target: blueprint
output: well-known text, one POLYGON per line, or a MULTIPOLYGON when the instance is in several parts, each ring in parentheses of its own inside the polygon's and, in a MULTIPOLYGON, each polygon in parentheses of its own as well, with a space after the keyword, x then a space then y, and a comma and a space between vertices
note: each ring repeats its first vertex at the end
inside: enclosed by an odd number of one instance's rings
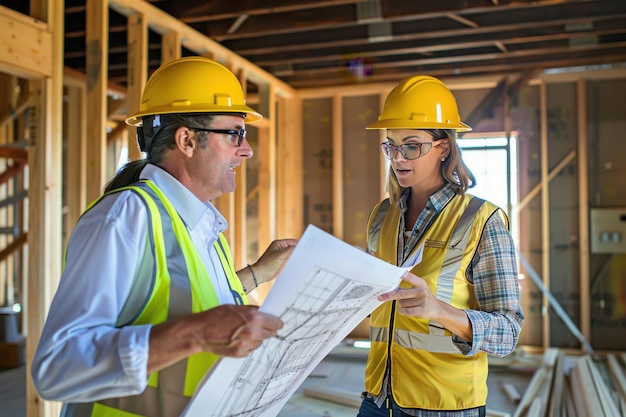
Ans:
MULTIPOLYGON (((285 325, 275 337, 267 340, 246 358, 222 358, 203 379, 181 417, 274 417, 318 363, 368 315, 381 303, 375 297, 398 286, 402 275, 409 267, 398 267, 385 262, 336 238, 314 226, 309 225, 276 280, 260 310, 281 317, 285 325)), ((415 265, 421 261, 421 248, 414 257, 415 265)))

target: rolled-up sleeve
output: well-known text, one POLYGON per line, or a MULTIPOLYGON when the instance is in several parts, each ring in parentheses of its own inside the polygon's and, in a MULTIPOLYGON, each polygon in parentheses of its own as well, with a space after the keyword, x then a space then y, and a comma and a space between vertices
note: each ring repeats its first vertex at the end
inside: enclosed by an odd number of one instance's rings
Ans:
POLYGON ((66 264, 48 314, 31 368, 31 373, 36 389, 44 399, 69 402, 83 402, 142 393, 147 384, 148 343, 151 326, 145 325, 116 328, 115 324, 131 289, 134 277, 143 255, 147 237, 147 215, 142 202, 130 191, 108 196, 81 217, 72 234, 67 253, 66 264))
POLYGON ((453 340, 464 355, 473 355, 480 351, 484 352, 490 355, 501 357, 511 353, 516 347, 524 320, 524 314, 520 304, 518 274, 515 246, 511 236, 499 215, 492 215, 486 224, 478 249, 466 274, 469 280, 473 281, 476 300, 478 305, 476 309, 471 309, 466 311, 472 326, 473 339, 470 343, 453 335, 453 340))

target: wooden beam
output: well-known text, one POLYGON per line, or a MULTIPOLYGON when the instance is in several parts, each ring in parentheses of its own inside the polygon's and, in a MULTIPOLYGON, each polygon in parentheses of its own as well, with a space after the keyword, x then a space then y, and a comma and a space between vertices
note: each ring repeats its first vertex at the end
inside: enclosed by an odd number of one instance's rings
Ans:
POLYGON ((7 145, 3 145, 5 146, 0 146, 0 158, 8 158, 13 160, 17 162, 27 162, 28 158, 28 150, 7 145))
POLYGON ((303 389, 303 395, 309 397, 319 399, 323 401, 331 402, 355 408, 359 407, 362 401, 360 397, 361 393, 354 391, 350 391, 340 388, 317 385, 313 386, 309 385, 303 389))
MULTIPOLYGON (((576 156, 576 151, 572 150, 559 161, 555 167, 551 169, 547 177, 548 181, 549 182, 565 168, 576 156)), ((539 183, 530 191, 529 191, 515 208, 518 213, 531 202, 532 199, 541 191, 543 187, 543 183, 539 183)))
POLYGON ((581 377, 577 369, 581 360, 580 358, 577 358, 575 363, 572 367, 569 373, 569 379, 571 395, 572 401, 574 405, 574 408, 577 412, 578 416, 582 417, 586 417, 590 415, 587 409, 584 390, 582 384, 581 377))
POLYGON ((279 117, 277 121, 279 125, 277 132, 277 185, 276 189, 277 197, 277 238, 298 238, 303 232, 304 227, 303 220, 303 205, 301 196, 303 195, 303 158, 302 115, 302 101, 298 98, 287 98, 279 97, 277 101, 279 117))
MULTIPOLYGON (((379 165, 380 185, 381 183, 380 191, 380 195, 379 197, 381 201, 389 196, 386 190, 387 179, 389 174, 390 167, 390 163, 385 157, 382 151, 380 151, 379 165)), ((388 93, 381 92, 379 95, 379 114, 381 113, 388 93)), ((386 141, 386 130, 379 130, 379 143, 386 141)))
POLYGON ((140 13, 145 16, 151 29, 160 34, 168 33, 173 31, 179 33, 184 47, 200 55, 210 52, 216 60, 232 67, 245 69, 248 78, 256 84, 260 85, 268 83, 272 83, 276 95, 285 96, 291 96, 295 95, 295 90, 290 86, 249 61, 168 14, 154 6, 144 1, 128 0, 109 0, 110 6, 119 13, 127 16, 134 13, 140 13))
POLYGON ((21 172, 26 164, 25 162, 17 162, 5 168, 0 175, 0 185, 4 184, 11 179, 14 178, 17 173, 21 172))
MULTIPOLYGON (((550 211, 549 188, 549 167, 548 122, 547 87, 545 83, 540 83, 540 140, 541 200, 541 243, 542 274, 543 284, 546 290, 550 292, 550 254, 551 250, 550 239, 550 211)), ((547 314, 542 314, 542 342, 544 349, 548 349, 551 344, 550 335, 550 316, 547 314)), ((544 294, 542 298, 542 311, 548 311, 549 305, 548 297, 544 294)))
MULTIPOLYGON (((15 294, 19 294, 20 290, 16 291, 16 282, 20 277, 13 272, 14 262, 9 261, 1 263, 0 274, 0 305, 10 306, 15 304, 15 294)), ((11 115, 16 104, 19 90, 17 77, 7 74, 0 73, 0 91, 7 92, 0 99, 0 114, 6 114, 11 115)), ((6 247, 14 238, 13 234, 16 230, 14 203, 0 210, 0 228, 7 231, 0 234, 0 247, 6 247)), ((19 166, 23 167, 26 161, 9 163, 8 159, 0 159, 0 184, 5 184, 9 179, 14 178, 19 166)), ((0 150, 13 145, 16 135, 14 123, 6 123, 0 127, 0 150)), ((8 196, 14 196, 14 182, 9 182, 0 188, 0 200, 6 201, 8 196)))
POLYGON ((342 126, 343 114, 342 103, 343 101, 341 96, 335 95, 332 100, 332 175, 333 229, 332 234, 342 240, 344 236, 344 186, 343 151, 342 126))
POLYGON ((485 114, 492 110, 502 99, 507 87, 508 80, 505 76, 481 101, 464 120, 468 125, 474 127, 478 125, 480 121, 484 118, 485 114))
MULTIPOLYGON (((64 78, 63 76, 64 85, 71 86, 86 87, 87 83, 87 75, 83 73, 67 67, 65 67, 64 70, 64 78)), ((107 96, 112 97, 121 100, 125 100, 127 92, 126 87, 112 81, 107 81, 107 96)))
POLYGON ((91 201, 98 197, 102 192, 106 179, 106 131, 108 68, 108 29, 109 13, 108 0, 86 0, 87 34, 86 38, 87 50, 87 155, 87 176, 89 180, 87 187, 87 199, 91 201))
POLYGON ((20 101, 16 108, 4 116, 0 120, 0 129, 2 129, 18 117, 28 108, 33 104, 31 95, 28 95, 20 101))
MULTIPOLYGON (((128 85, 126 107, 128 115, 132 115, 139 111, 143 89, 144 89, 147 79, 148 63, 148 51, 147 47, 148 39, 148 28, 147 21, 143 15, 138 13, 128 16, 128 68, 127 79, 128 85)), ((127 126, 128 132, 128 160, 132 162, 143 158, 137 139, 137 128, 134 126, 127 126)))
POLYGON ((576 373, 578 381, 580 385, 583 400, 587 411, 592 413, 583 415, 593 415, 595 417, 607 417, 602 406, 601 401, 596 391, 594 379, 588 364, 588 359, 586 355, 580 358, 579 358, 575 366, 572 371, 576 373))
POLYGON ((580 325, 582 334, 587 340, 591 340, 591 308, 590 304, 591 296, 590 261, 589 211, 589 163, 587 129, 587 110, 586 83, 583 79, 577 81, 577 145, 578 187, 578 215, 579 225, 578 229, 579 269, 580 280, 579 284, 580 298, 580 325))
POLYGON ((519 403, 521 399, 521 395, 517 389, 513 384, 509 383, 505 383, 501 386, 506 396, 512 403, 517 404, 519 403))
POLYGON ((86 84, 66 87, 68 98, 66 105, 66 115, 67 127, 65 133, 67 140, 67 160, 63 162, 67 170, 66 181, 66 199, 67 213, 65 219, 65 231, 66 241, 63 246, 64 248, 72 230, 86 206, 87 202, 87 140, 87 128, 86 124, 87 112, 87 99, 86 84))
MULTIPOLYGON (((617 408, 617 406, 610 394, 609 389, 605 382, 603 377, 594 361, 590 355, 585 355, 583 359, 587 367, 588 367, 592 385, 589 385, 594 389, 595 396, 597 397, 605 416, 610 417, 620 417, 620 413, 617 408)), ((596 410, 594 407, 594 414, 596 410)))
POLYGON ((258 257, 262 252, 276 237, 276 159, 275 98, 273 85, 267 84, 259 87, 262 98, 260 108, 267 109, 263 112, 265 117, 269 120, 269 125, 258 129, 259 138, 257 151, 258 155, 258 163, 259 197, 258 202, 259 214, 258 221, 259 235, 258 244, 259 252, 258 257))
MULTIPOLYGON (((248 163, 247 159, 243 159, 236 176, 236 188, 229 203, 230 208, 231 219, 234 223, 231 233, 231 244, 234 248, 234 255, 235 262, 238 268, 243 268, 248 262, 248 217, 247 213, 248 173, 248 163)), ((240 69, 235 72, 244 92, 247 92, 247 83, 246 74, 244 69, 240 69)))
POLYGON ((4 261, 12 254, 16 251, 20 249, 27 241, 28 232, 24 232, 7 245, 5 248, 0 251, 0 262, 4 261))
MULTIPOLYGON (((393 56, 397 59, 403 55, 412 56, 419 54, 427 57, 461 49, 474 50, 497 47, 504 54, 510 54, 513 46, 523 43, 534 43, 538 44, 550 42, 555 43, 560 41, 566 44, 576 39, 582 39, 589 36, 589 32, 559 32, 556 28, 556 24, 545 28, 548 33, 530 36, 523 29, 518 32, 514 31, 509 27, 484 35, 484 28, 476 31, 472 30, 464 35, 451 35, 453 39, 450 43, 437 38, 424 38, 422 33, 404 35, 402 40, 393 38, 398 41, 406 44, 409 38, 413 38, 413 43, 408 46, 384 49, 374 49, 367 38, 324 41, 322 44, 313 42, 307 45, 278 45, 271 47, 262 44, 257 47, 248 47, 239 51, 246 56, 256 56, 268 54, 255 62, 258 66, 269 67, 281 64, 295 66, 295 74, 302 73, 296 68, 304 64, 335 61, 340 62, 346 58, 341 52, 327 53, 329 50, 342 51, 341 44, 354 50, 360 45, 360 53, 376 61, 384 61, 386 57, 393 56), (300 56, 298 48, 305 48, 311 52, 305 56, 300 56), (483 32, 482 37, 478 32, 483 32)), ((616 26, 605 29, 594 29, 593 34, 599 37, 623 34, 624 29, 616 26)), ((218 34, 211 37, 219 41, 226 41, 240 35, 231 36, 218 34)), ((254 36, 265 36, 262 30, 254 30, 254 36)), ((266 22, 266 27, 272 27, 271 23, 266 22)), ((297 31, 290 32, 295 35, 297 31)))
POLYGON ((3 6, 0 6, 0 71, 24 78, 31 79, 50 77, 53 72, 53 63, 52 59, 53 47, 53 37, 48 24, 31 16, 27 16, 3 6))
POLYGON ((565 354, 563 351, 558 351, 557 357, 556 357, 552 379, 552 385, 548 397, 546 417, 560 417, 563 406, 563 396, 564 388, 565 370, 564 366, 565 354))
POLYGON ((30 82, 30 92, 35 95, 37 105, 35 109, 37 124, 34 128, 29 150, 28 223, 29 227, 28 244, 29 248, 28 261, 27 290, 26 322, 27 333, 26 350, 26 373, 27 377, 26 396, 26 414, 30 417, 47 417, 58 416, 61 410, 60 403, 43 401, 35 390, 30 377, 30 368, 44 323, 61 274, 62 246, 62 155, 63 121, 62 117, 63 101, 64 2, 55 0, 31 0, 30 5, 31 16, 47 23, 51 36, 51 41, 47 50, 50 55, 50 72, 46 78, 30 82))
POLYGON ((622 398, 624 400, 626 400, 626 376, 622 368, 619 363, 615 354, 609 353, 607 356, 607 361, 610 373, 615 386, 616 390, 622 398))
POLYGON ((262 2, 253 2, 246 8, 235 2, 225 3, 221 12, 217 14, 210 3, 203 3, 194 7, 186 7, 184 15, 181 20, 187 23, 205 22, 232 18, 235 19, 243 14, 250 15, 268 15, 274 13, 279 13, 318 9, 327 6, 335 6, 343 4, 354 4, 363 0, 318 0, 296 1, 292 1, 281 4, 269 4, 262 2), (230 6, 230 13, 227 6, 230 6))
POLYGON ((161 58, 161 64, 164 64, 173 60, 177 59, 181 57, 181 41, 182 41, 180 33, 172 31, 173 32, 164 33, 162 37, 161 58))
POLYGON ((549 390, 550 386, 549 382, 551 378, 551 375, 556 357, 557 354, 556 349, 548 349, 544 354, 543 363, 535 372, 524 392, 522 397, 512 417, 521 417, 526 415, 535 398, 542 396, 543 392, 542 390, 549 390))

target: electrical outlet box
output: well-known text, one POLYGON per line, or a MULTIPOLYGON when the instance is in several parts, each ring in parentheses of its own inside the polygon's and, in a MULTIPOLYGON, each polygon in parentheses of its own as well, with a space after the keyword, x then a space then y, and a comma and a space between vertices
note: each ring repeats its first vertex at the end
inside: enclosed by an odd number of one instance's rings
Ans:
POLYGON ((626 253, 626 208, 592 208, 590 211, 590 224, 591 252, 599 254, 602 253, 608 254, 613 253, 626 253))

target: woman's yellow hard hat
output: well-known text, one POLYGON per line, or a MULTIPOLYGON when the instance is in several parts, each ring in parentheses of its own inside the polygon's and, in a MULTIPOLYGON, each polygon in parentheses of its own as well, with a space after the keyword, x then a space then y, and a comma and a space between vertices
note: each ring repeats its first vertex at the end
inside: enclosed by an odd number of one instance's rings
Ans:
POLYGON ((386 98, 382 113, 378 116, 378 121, 369 125, 366 129, 451 129, 459 132, 470 131, 471 127, 461 122, 455 98, 449 89, 440 80, 430 76, 419 75, 406 78, 397 85, 386 98))

